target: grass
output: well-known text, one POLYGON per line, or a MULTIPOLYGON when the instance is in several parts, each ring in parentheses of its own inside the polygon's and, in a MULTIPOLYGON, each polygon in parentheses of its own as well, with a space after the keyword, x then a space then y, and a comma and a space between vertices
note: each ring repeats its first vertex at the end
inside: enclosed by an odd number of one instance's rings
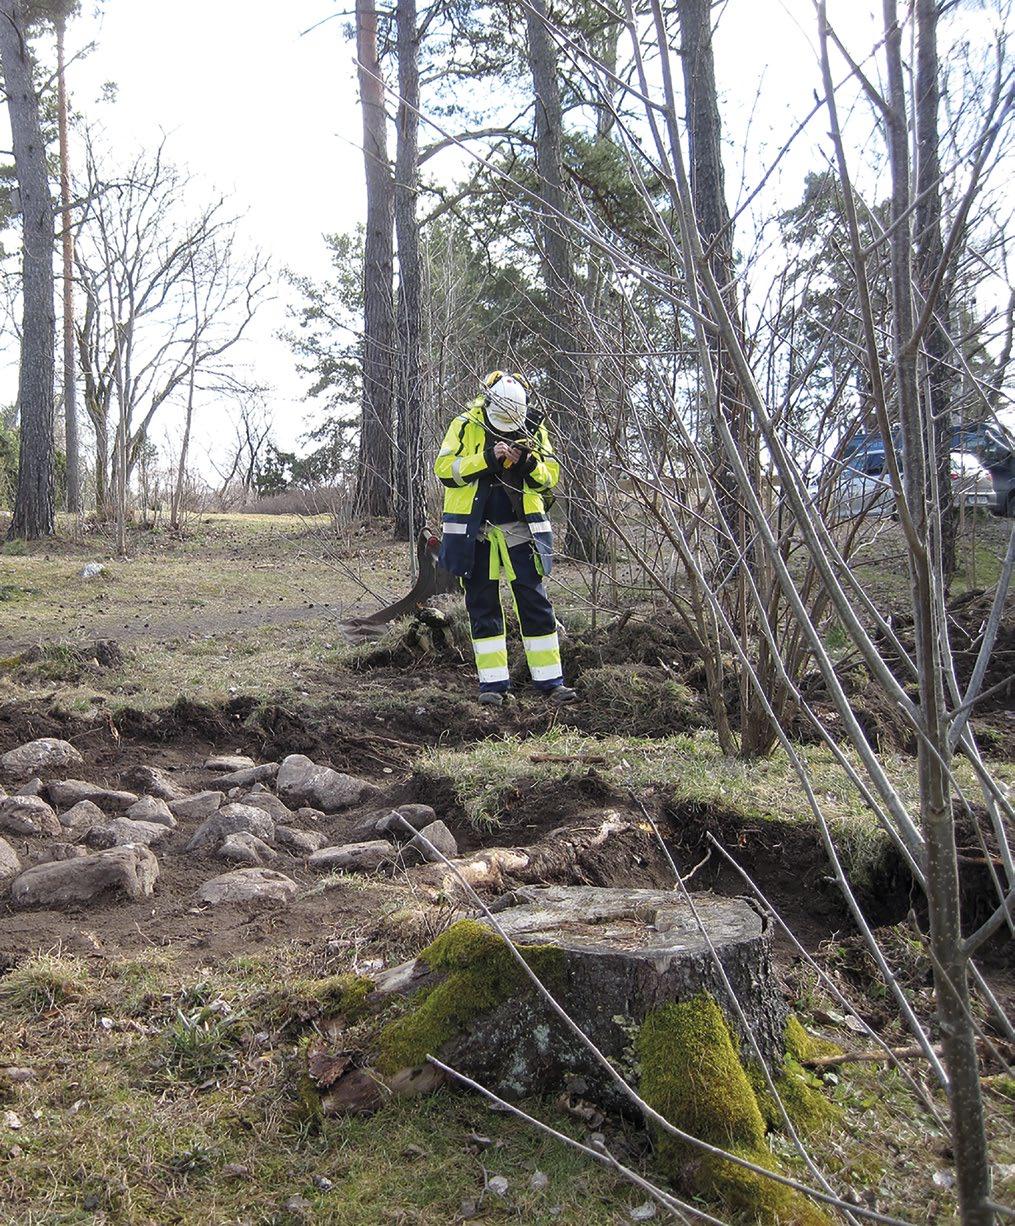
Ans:
MULTIPOLYGON (((746 821, 814 824, 805 792, 785 754, 779 749, 767 758, 749 761, 722 756, 714 734, 706 731, 657 739, 618 736, 594 738, 568 730, 555 729, 541 736, 484 740, 462 748, 438 748, 424 751, 416 772, 421 781, 450 787, 471 824, 484 830, 498 826, 503 810, 533 785, 564 782, 593 770, 617 788, 653 789, 675 806, 691 804, 737 815, 746 821), (557 760, 533 762, 533 755, 552 755, 557 760)), ((811 784, 837 842, 857 878, 872 868, 888 848, 890 841, 847 776, 824 746, 798 750, 807 765, 811 784)), ((881 754, 881 760, 904 800, 913 806, 917 796, 916 763, 911 757, 881 754)), ((1012 763, 998 763, 995 772, 1005 783, 1015 779, 1012 763)), ((967 764, 958 761, 955 772, 967 786, 973 782, 967 764)))
MULTIPOLYGON (((24 1026, 22 1015, 0 1002, 0 1064, 34 1068, 36 1079, 11 1087, 5 1107, 14 1110, 24 1125, 15 1135, 0 1128, 0 1199, 5 1219, 27 1225, 102 1219, 136 1224, 186 1221, 288 1223, 303 1220, 354 1226, 394 1220, 432 1226, 460 1219, 464 1201, 482 1202, 482 1220, 607 1225, 625 1220, 627 1208, 644 1200, 609 1171, 489 1110, 477 1099, 445 1094, 414 1102, 393 1103, 373 1118, 308 1120, 297 1094, 299 1035, 280 1036, 256 1011, 257 998, 300 964, 297 951, 286 948, 187 974, 165 954, 106 965, 94 973, 96 1000, 67 1000, 59 1012, 24 1026), (484 1192, 485 1172, 508 1179, 507 1196, 484 1192), (285 1207, 294 1196, 309 1203, 302 1215, 285 1207), (531 1184, 537 1170, 547 1176, 546 1187, 531 1184), (139 1015, 139 984, 150 1007, 139 1015), (489 1145, 469 1143, 470 1134, 489 1138, 489 1145), (174 1006, 187 1020, 166 1016, 174 1006)), ((553 1107, 539 1105, 540 1114, 572 1135, 582 1127, 553 1107)))
MULTIPOLYGON (((27 961, 0 982, 0 1067, 29 1067, 36 1076, 19 1084, 0 1083, 5 1111, 13 1111, 23 1126, 13 1133, 0 1124, 0 1218, 29 1226, 102 1220, 127 1224, 246 1221, 284 1226, 302 1221, 349 1226, 394 1222, 439 1226, 461 1220, 468 1201, 477 1204, 479 1222, 619 1226, 644 1198, 609 1171, 501 1113, 491 1113, 478 1098, 445 1092, 419 1100, 394 1102, 370 1118, 309 1119, 299 1093, 301 1038, 316 1015, 307 1008, 342 967, 297 945, 282 945, 192 968, 166 950, 96 964, 87 976, 77 961, 42 957, 27 961), (497 1174, 509 1182, 504 1199, 483 1188, 497 1174), (301 1211, 285 1207, 295 1196, 307 1203, 301 1211)), ((844 1065, 823 1089, 841 1110, 840 1123, 808 1139, 814 1159, 846 1187, 875 1190, 879 1209, 918 1223, 952 1220, 954 1191, 930 1178, 935 1171, 949 1171, 948 1140, 922 1113, 901 1076, 880 1066, 844 1065)), ((656 1169, 643 1132, 618 1120, 604 1127, 611 1147, 649 1178, 656 1169)), ((990 1091, 987 1103, 997 1162, 1011 1162, 1011 1100, 990 1091)), ((537 1117, 584 1141, 592 1128, 547 1100, 523 1104, 537 1117)), ((772 1134, 767 1142, 790 1173, 807 1178, 786 1139, 772 1134)), ((834 1036, 843 1047, 856 1044, 845 1030, 834 1036)))

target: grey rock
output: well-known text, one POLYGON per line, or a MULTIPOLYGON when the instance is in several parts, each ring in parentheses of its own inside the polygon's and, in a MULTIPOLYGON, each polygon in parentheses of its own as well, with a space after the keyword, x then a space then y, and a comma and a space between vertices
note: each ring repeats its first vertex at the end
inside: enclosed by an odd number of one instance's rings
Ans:
POLYGON ((284 822, 292 819, 294 815, 291 809, 280 799, 272 793, 265 791, 244 795, 241 801, 244 805, 262 810, 274 820, 284 822))
POLYGON ((172 813, 167 802, 161 798, 148 795, 142 797, 128 808, 125 815, 130 819, 161 824, 173 829, 177 826, 177 822, 172 813))
POLYGON ((55 841, 46 845, 26 858, 26 868, 38 865, 84 857, 88 855, 87 849, 80 844, 63 841, 55 841))
POLYGON ((225 773, 237 771, 256 766, 255 761, 248 756, 236 754, 232 755, 227 754, 210 757, 204 761, 205 770, 221 773, 225 773))
POLYGON ((64 832, 53 809, 40 797, 26 796, 24 797, 8 797, 0 802, 0 830, 16 834, 38 837, 42 836, 55 837, 64 832))
POLYGON ((21 865, 18 855, 6 840, 0 838, 0 891, 5 891, 15 877, 21 873, 21 865))
POLYGON ((210 905, 249 902, 264 904, 291 902, 298 892, 297 884, 286 875, 269 869, 259 868, 245 868, 231 871, 206 881, 197 892, 197 897, 200 902, 210 905))
POLYGON ((376 834, 390 837, 403 841, 413 837, 412 831, 419 832, 425 827, 436 821, 436 813, 432 807, 422 804, 403 804, 384 815, 375 822, 376 834), (406 822, 412 829, 407 829, 406 822))
POLYGON ((212 781, 215 786, 224 787, 233 787, 246 786, 274 779, 278 773, 280 766, 276 763, 269 763, 237 770, 218 776, 212 781))
POLYGON ((111 896, 133 900, 151 896, 159 874, 158 860, 148 848, 132 845, 117 848, 78 858, 44 864, 28 869, 15 879, 12 886, 12 902, 18 908, 37 907, 59 908, 92 903, 111 896))
POLYGON ((279 854, 260 838, 248 832, 238 832, 228 835, 222 843, 217 853, 219 858, 240 864, 256 866, 275 863, 280 859, 279 854))
POLYGON ((250 833, 267 842, 273 842, 275 835, 274 824, 271 818, 261 810, 242 804, 230 804, 225 806, 202 823, 188 842, 186 850, 192 852, 221 843, 224 838, 233 833, 250 833))
POLYGON ((283 825, 275 825, 275 840, 277 844, 294 855, 301 856, 308 856, 319 850, 327 841, 327 836, 323 833, 318 831, 310 832, 283 825))
POLYGON ((376 840, 369 842, 352 843, 336 846, 323 848, 311 854, 306 865, 312 870, 321 872, 336 871, 372 871, 384 864, 393 862, 397 855, 397 850, 393 844, 385 840, 376 840))
POLYGON ((148 847, 158 844, 171 835, 171 829, 165 825, 121 817, 103 825, 92 827, 85 839, 89 846, 99 848, 108 848, 136 844, 148 847))
POLYGON ((82 800, 91 801, 107 812, 122 812, 137 802, 138 796, 134 793, 109 789, 80 780, 71 779, 50 782, 47 789, 50 802, 60 810, 69 809, 82 800))
POLYGON ((29 776, 43 770, 56 770, 80 763, 84 760, 78 750, 67 741, 56 738, 40 738, 9 751, 0 757, 0 763, 8 774, 20 777, 29 776))
POLYGON ((276 782, 278 792, 285 799, 319 808, 328 814, 362 803, 380 794, 380 790, 368 781, 318 765, 303 755, 289 755, 280 766, 276 782))
POLYGON ((20 796, 41 796, 45 789, 45 785, 41 779, 37 777, 33 777, 15 790, 14 794, 20 796))
POLYGON ((423 862, 441 862, 441 856, 447 859, 452 859, 458 855, 458 845, 451 831, 443 821, 437 820, 424 827, 401 851, 402 863, 409 864, 423 862), (441 855, 435 854, 434 847, 441 855))
POLYGON ((89 828, 97 824, 101 825, 107 821, 107 815, 93 802, 89 800, 81 800, 59 816, 60 825, 69 830, 75 830, 89 828))
POLYGON ((196 794, 179 799, 169 801, 169 806, 172 814, 178 818, 193 818, 204 819, 209 817, 219 810, 225 798, 221 791, 206 790, 196 794))
POLYGON ((157 767, 145 766, 135 766, 123 778, 141 793, 168 801, 183 800, 187 795, 186 790, 172 780, 166 772, 157 767))

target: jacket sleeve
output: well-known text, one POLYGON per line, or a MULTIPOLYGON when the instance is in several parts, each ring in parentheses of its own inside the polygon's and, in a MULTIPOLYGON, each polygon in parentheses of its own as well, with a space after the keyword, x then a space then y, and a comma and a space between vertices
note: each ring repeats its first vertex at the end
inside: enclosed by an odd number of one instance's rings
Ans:
POLYGON ((468 425, 468 417, 459 416, 454 419, 449 427, 435 461, 434 472, 444 486, 459 487, 476 480, 491 468, 492 449, 488 448, 484 451, 469 455, 462 455, 464 433, 468 425))
POLYGON ((560 471, 559 462, 553 454, 549 435, 545 424, 541 424, 536 434, 536 444, 531 453, 535 463, 526 475, 525 484, 532 491, 541 493, 553 489, 558 483, 560 471))

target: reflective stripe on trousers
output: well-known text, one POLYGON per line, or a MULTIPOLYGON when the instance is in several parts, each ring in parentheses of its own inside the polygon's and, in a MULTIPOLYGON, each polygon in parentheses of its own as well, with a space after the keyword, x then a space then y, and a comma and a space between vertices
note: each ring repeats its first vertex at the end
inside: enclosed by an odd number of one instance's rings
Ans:
POLYGON ((537 687, 548 689, 562 684, 561 660, 554 613, 546 592, 531 543, 524 543, 509 550, 510 570, 499 549, 492 556, 490 541, 478 541, 473 573, 463 581, 481 690, 506 691, 509 687, 504 615, 498 579, 491 577, 491 570, 511 576, 510 583, 532 681, 537 687))

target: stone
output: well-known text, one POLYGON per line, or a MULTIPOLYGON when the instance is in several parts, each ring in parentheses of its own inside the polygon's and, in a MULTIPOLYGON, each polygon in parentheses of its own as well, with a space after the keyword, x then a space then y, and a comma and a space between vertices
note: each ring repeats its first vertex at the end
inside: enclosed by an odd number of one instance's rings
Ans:
POLYGON ((0 830, 15 834, 38 837, 42 836, 55 837, 60 835, 63 831, 55 812, 41 797, 27 796, 23 797, 8 797, 0 802, 0 830))
POLYGON ((169 801, 170 810, 175 817, 184 819, 189 818, 206 819, 219 810, 225 798, 221 791, 213 790, 208 790, 178 799, 169 801))
POLYGON ((82 800, 88 800, 107 812, 122 812, 137 802, 138 796, 132 792, 112 790, 80 780, 71 779, 50 782, 47 789, 50 803, 60 810, 69 809, 82 800))
POLYGON ((308 856, 317 851, 327 842, 327 836, 322 832, 310 832, 283 825, 275 825, 275 842, 295 856, 308 856))
POLYGON ((92 827, 85 838, 90 847, 101 848, 111 848, 135 843, 146 847, 156 845, 171 835, 172 830, 163 824, 140 821, 122 817, 105 824, 92 827))
POLYGON ((60 815, 59 820, 62 827, 67 830, 74 830, 90 828, 95 825, 101 825, 107 821, 107 815, 93 802, 89 800, 82 800, 77 803, 60 815))
POLYGON ((2 755, 0 763, 8 774, 19 777, 30 776, 41 771, 58 770, 83 762, 82 756, 76 748, 65 740, 47 737, 38 739, 20 746, 2 755))
POLYGON ((253 834, 244 831, 227 835, 217 852, 218 858, 241 864, 257 866, 275 863, 280 859, 279 854, 260 838, 253 834))
POLYGON ((267 904, 291 902, 298 892, 298 887, 295 881, 280 872, 262 868, 245 868, 233 870, 210 879, 201 886, 197 893, 198 900, 208 905, 219 905, 225 903, 250 903, 267 904))
MULTIPOLYGON (((696 893, 693 907, 676 891, 584 887, 537 886, 516 890, 494 917, 503 933, 522 949, 531 949, 529 964, 592 1043, 614 1064, 629 1060, 632 1035, 663 1006, 695 1000, 729 1001, 710 941, 746 1017, 742 1029, 730 1007, 725 1010, 730 1031, 745 1060, 756 1059, 752 1039, 768 1066, 778 1068, 784 1055, 786 1007, 773 967, 768 921, 745 900, 696 893)), ((621 1109, 627 1101, 586 1049, 550 1011, 541 996, 523 978, 521 987, 494 994, 491 1003, 456 1022, 433 1054, 509 1101, 536 1095, 558 1095, 581 1082, 581 1096, 607 1110, 621 1109)), ((374 1048, 358 1050, 341 1017, 326 1019, 308 1053, 308 1073, 322 1091, 325 1112, 374 1109, 393 1095, 414 1092, 410 1075, 424 1070, 431 1039, 414 1025, 414 997, 435 1001, 448 972, 419 958, 375 975, 369 1001, 382 1026, 396 1027, 389 1035, 406 1067, 385 1070, 372 1102, 363 1075, 379 1076, 366 1065, 374 1048), (383 1020, 387 1004, 396 1004, 393 1022, 383 1020)), ((469 920, 438 936, 435 947, 443 942, 455 975, 468 975, 472 958, 478 975, 483 976, 491 950, 482 931, 494 927, 489 920, 469 920)), ((492 949, 498 960, 504 948, 494 941, 492 949)))
POLYGON ((405 804, 397 807, 380 818, 375 824, 376 834, 405 841, 412 837, 414 832, 418 832, 437 820, 436 813, 432 807, 424 804, 405 804), (408 829, 406 823, 413 829, 408 829))
POLYGON ((80 844, 63 841, 52 841, 39 850, 34 852, 26 858, 26 868, 48 863, 79 858, 89 855, 87 849, 80 844))
POLYGON ((6 840, 0 838, 0 891, 5 891, 14 879, 21 871, 21 865, 20 860, 16 852, 6 840))
POLYGON ((318 808, 327 813, 333 813, 365 802, 380 794, 380 790, 370 782, 316 764, 303 755, 294 754, 286 757, 279 768, 276 784, 278 792, 284 799, 318 808))
POLYGON ((442 857, 450 860, 458 855, 458 846, 455 837, 443 821, 437 820, 427 825, 401 849, 401 862, 409 865, 422 862, 443 862, 442 857))
POLYGON ((15 907, 23 908, 34 907, 59 908, 93 903, 110 898, 136 900, 151 896, 159 874, 158 860, 148 848, 132 845, 120 847, 79 858, 44 864, 28 869, 15 879, 12 886, 12 900, 15 907))
POLYGON ((338 871, 359 872, 375 870, 384 864, 393 862, 397 855, 397 850, 393 844, 385 840, 376 840, 369 842, 353 843, 323 848, 311 854, 306 865, 311 870, 321 872, 338 871))
POLYGON ((173 829, 177 826, 177 822, 172 813, 167 802, 162 798, 146 795, 139 799, 126 810, 125 816, 131 819, 161 824, 173 829))
POLYGON ((275 833, 273 820, 260 809, 238 803, 227 805, 205 820, 194 833, 187 845, 186 850, 192 852, 218 844, 230 834, 243 832, 252 834, 269 843, 274 841, 275 833))
POLYGON ((247 806, 260 809, 271 817, 275 821, 287 821, 293 818, 293 811, 280 799, 268 791, 250 793, 241 797, 241 803, 247 806))
POLYGON ((216 787, 236 787, 247 786, 275 779, 279 770, 279 766, 276 762, 256 766, 252 765, 248 767, 217 776, 212 782, 216 787))
POLYGON ((218 773, 233 772, 256 766, 255 760, 247 756, 238 754, 226 754, 210 757, 204 761, 204 769, 218 773))
POLYGON ((166 772, 156 767, 140 765, 129 770, 124 777, 125 781, 142 793, 168 801, 183 800, 187 795, 186 790, 172 780, 166 772))
POLYGON ((41 796, 45 789, 45 785, 39 777, 34 777, 18 787, 14 794, 20 796, 41 796))

